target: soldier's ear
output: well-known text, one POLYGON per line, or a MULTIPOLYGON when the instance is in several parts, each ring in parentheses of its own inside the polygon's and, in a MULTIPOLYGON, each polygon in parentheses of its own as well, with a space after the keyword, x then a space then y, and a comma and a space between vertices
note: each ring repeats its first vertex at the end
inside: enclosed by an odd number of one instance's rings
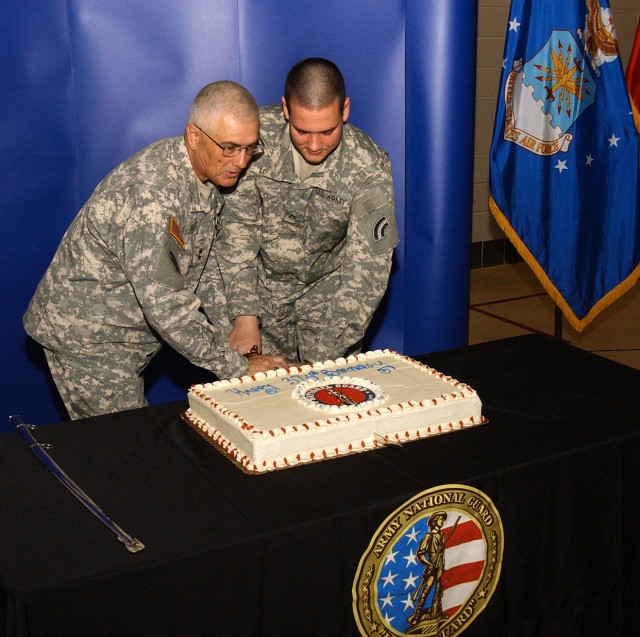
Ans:
POLYGON ((283 113, 285 120, 289 121, 289 113, 285 98, 286 97, 282 96, 281 101, 283 109, 283 113))
POLYGON ((186 143, 188 147, 192 151, 196 149, 199 137, 199 133, 198 129, 194 124, 188 123, 185 129, 185 135, 186 143))
POLYGON ((342 116, 343 123, 346 123, 348 119, 350 111, 350 98, 346 97, 344 102, 342 116))

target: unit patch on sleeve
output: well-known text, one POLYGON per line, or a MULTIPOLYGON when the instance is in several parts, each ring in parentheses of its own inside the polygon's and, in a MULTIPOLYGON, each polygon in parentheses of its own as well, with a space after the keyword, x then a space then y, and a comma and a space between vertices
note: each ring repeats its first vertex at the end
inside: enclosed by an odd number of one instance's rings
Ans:
POLYGON ((501 569, 504 542, 502 522, 494 504, 485 494, 469 486, 452 484, 440 486, 420 493, 392 512, 378 529, 361 559, 353 585, 353 610, 357 626, 363 636, 401 637, 407 635, 430 635, 436 637, 450 637, 461 634, 485 608, 497 586, 501 569))
POLYGON ((374 254, 380 254, 393 249, 398 243, 398 233, 392 206, 389 205, 388 198, 380 188, 376 188, 369 193, 366 199, 353 203, 353 213, 360 230, 369 240, 369 244, 374 254))

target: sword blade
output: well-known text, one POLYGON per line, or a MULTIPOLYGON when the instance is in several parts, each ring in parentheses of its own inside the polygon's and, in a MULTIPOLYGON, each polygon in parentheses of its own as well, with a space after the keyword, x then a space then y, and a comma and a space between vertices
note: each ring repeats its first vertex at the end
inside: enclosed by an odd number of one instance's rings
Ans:
POLYGON ((46 443, 41 443, 37 441, 30 431, 37 426, 24 423, 19 415, 13 415, 9 417, 11 423, 20 434, 24 441, 31 450, 53 475, 96 517, 114 533, 125 546, 129 552, 135 553, 144 549, 145 545, 125 531, 106 514, 62 469, 45 450, 52 447, 46 443))

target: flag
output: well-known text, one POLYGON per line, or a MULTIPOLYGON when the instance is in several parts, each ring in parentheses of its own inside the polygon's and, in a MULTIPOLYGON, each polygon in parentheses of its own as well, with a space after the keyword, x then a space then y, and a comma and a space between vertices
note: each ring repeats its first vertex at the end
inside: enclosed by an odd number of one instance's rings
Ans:
POLYGON ((581 331, 606 307, 633 286, 640 276, 640 231, 638 175, 638 135, 631 112, 611 13, 606 0, 564 0, 560 2, 541 2, 537 0, 512 0, 507 29, 503 66, 490 155, 490 208, 496 220, 575 330, 581 331))
POLYGON ((625 77, 627 88, 629 94, 636 126, 640 131, 640 21, 637 26, 635 39, 630 58, 628 63, 625 77))

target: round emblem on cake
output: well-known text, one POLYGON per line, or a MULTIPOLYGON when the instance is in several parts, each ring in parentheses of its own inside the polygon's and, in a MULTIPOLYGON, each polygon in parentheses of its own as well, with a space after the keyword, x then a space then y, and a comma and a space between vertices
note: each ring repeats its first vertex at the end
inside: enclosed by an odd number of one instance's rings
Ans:
POLYGON ((383 403, 386 399, 386 394, 381 387, 365 379, 346 377, 339 377, 322 380, 312 380, 301 383, 295 388, 292 394, 294 399, 308 407, 326 411, 359 411, 383 403))
POLYGON ((375 398, 375 393, 371 390, 363 386, 355 384, 335 383, 331 383, 322 387, 315 387, 307 390, 305 394, 305 399, 324 405, 347 406, 360 405, 375 398))

